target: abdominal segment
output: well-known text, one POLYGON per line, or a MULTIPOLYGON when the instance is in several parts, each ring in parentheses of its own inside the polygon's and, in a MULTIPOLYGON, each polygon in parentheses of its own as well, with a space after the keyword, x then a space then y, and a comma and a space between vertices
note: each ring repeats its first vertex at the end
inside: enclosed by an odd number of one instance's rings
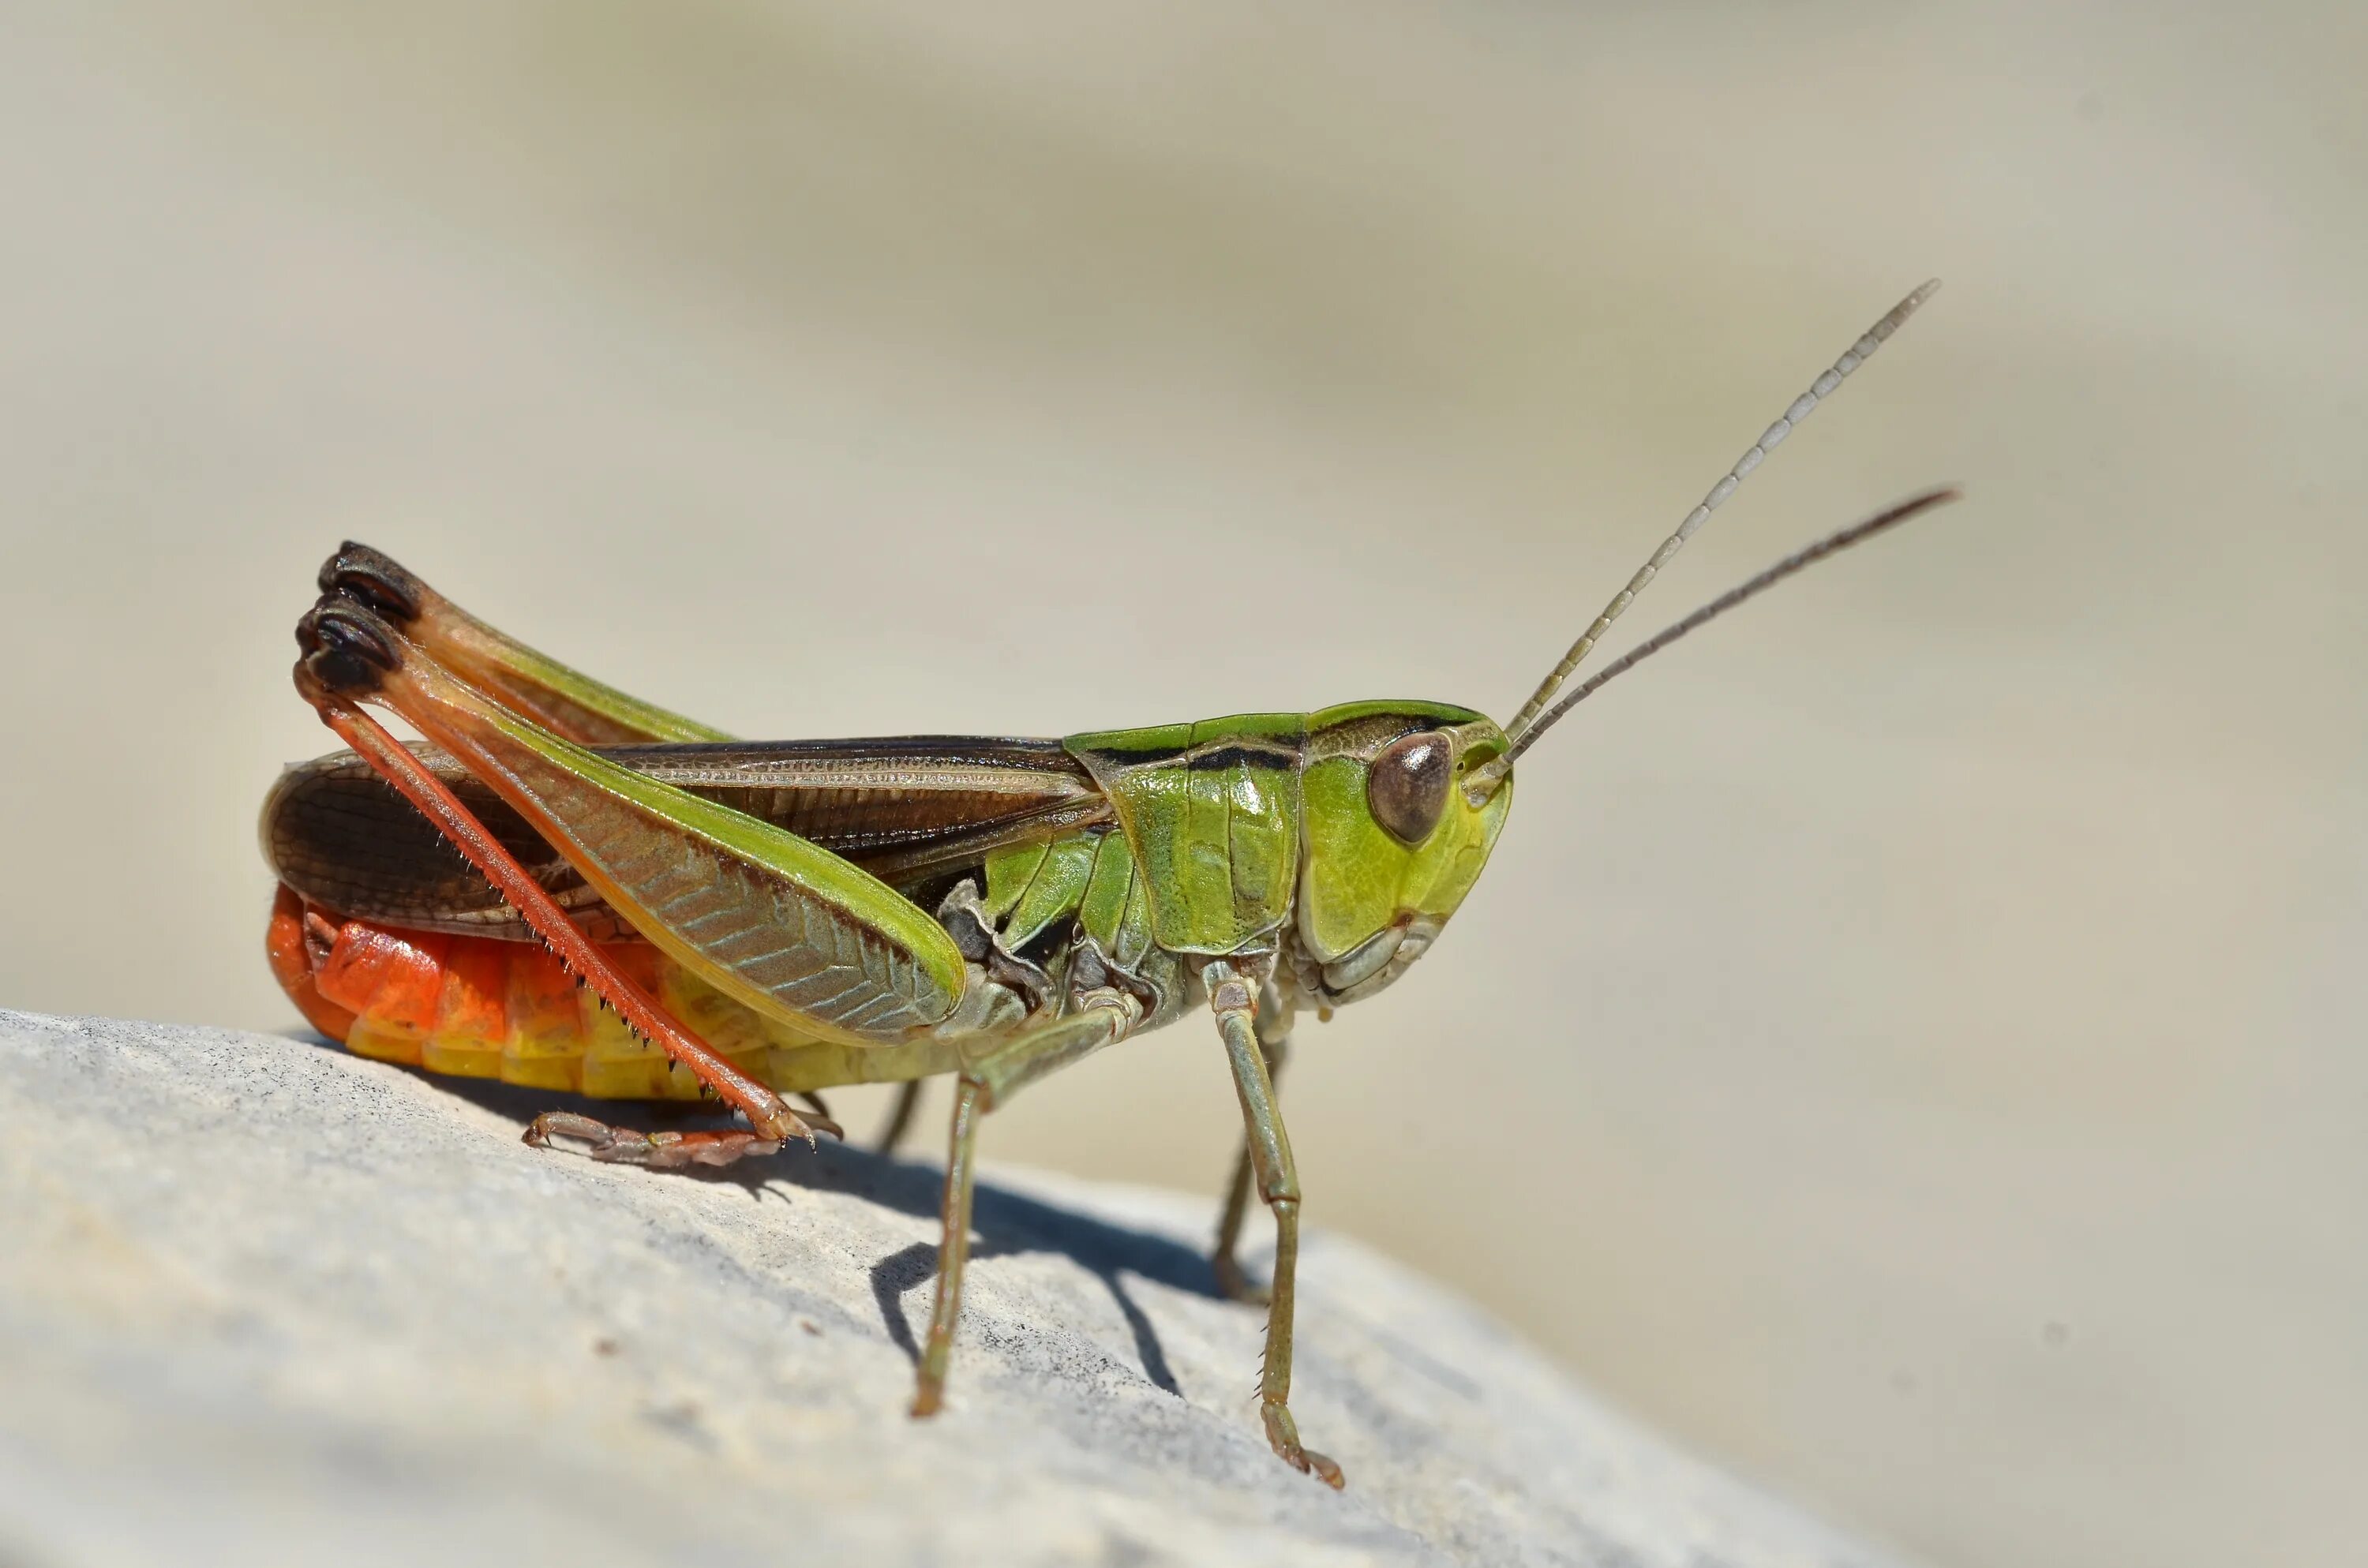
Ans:
MULTIPOLYGON (((407 930, 328 914, 282 886, 274 909, 267 945, 275 976, 313 1025, 359 1055, 452 1074, 607 1098, 698 1100, 705 1096, 695 1076, 634 1033, 539 943, 407 930)), ((675 964, 648 943, 604 945, 603 953, 687 1028, 748 1075, 786 1093, 858 1082, 892 1081, 943 1069, 933 1059, 951 1052, 933 1041, 864 1051, 806 1039, 751 1012, 675 964)))

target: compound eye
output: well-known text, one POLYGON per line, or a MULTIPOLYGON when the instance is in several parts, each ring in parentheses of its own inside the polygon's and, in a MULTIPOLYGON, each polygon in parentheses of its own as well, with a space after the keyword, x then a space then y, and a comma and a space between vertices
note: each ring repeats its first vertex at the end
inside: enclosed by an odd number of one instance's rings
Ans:
POLYGON ((1368 788, 1369 807, 1379 824, 1395 838, 1410 846, 1424 841, 1437 825, 1447 804, 1452 772, 1452 748, 1449 737, 1436 732, 1406 736, 1386 748, 1371 765, 1368 788))

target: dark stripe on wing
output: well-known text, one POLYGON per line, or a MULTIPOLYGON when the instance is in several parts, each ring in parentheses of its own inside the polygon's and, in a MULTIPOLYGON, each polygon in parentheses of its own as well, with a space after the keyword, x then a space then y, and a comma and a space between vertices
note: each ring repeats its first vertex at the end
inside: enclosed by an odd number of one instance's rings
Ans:
MULTIPOLYGON (((1110 807, 1083 767, 1055 742, 997 737, 916 736, 821 742, 675 744, 601 748, 604 756, 783 827, 902 887, 952 874, 993 849, 1108 817, 1110 807)), ((410 805, 351 754, 337 754, 288 769, 267 801, 262 826, 266 854, 282 881, 313 902, 337 912, 413 928, 527 939, 523 923, 410 805)), ((422 756, 561 904, 601 934, 625 934, 591 890, 518 814, 442 754, 420 747, 422 756)))

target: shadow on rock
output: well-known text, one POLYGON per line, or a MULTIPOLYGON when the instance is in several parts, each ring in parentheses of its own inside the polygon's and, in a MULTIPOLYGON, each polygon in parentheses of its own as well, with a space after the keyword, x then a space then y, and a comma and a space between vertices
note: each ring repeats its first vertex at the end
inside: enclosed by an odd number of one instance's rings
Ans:
MULTIPOLYGON (((1130 1327, 1147 1380, 1172 1394, 1180 1392, 1149 1317, 1129 1293, 1122 1277, 1129 1275, 1213 1300, 1218 1294, 1209 1255, 1173 1239, 1056 1206, 981 1179, 973 1191, 972 1260, 1039 1252, 1064 1255, 1103 1282, 1130 1327)), ((758 1199, 775 1185, 848 1194, 913 1216, 935 1219, 940 1214, 943 1178, 938 1167, 825 1139, 815 1151, 792 1144, 775 1156, 752 1158, 727 1167, 651 1174, 653 1178, 736 1185, 758 1199)), ((611 1124, 644 1131, 733 1124, 710 1106, 693 1103, 595 1100, 484 1080, 424 1074, 438 1088, 524 1126, 541 1112, 575 1108, 611 1124)), ((876 1262, 871 1269, 872 1290, 889 1336, 916 1363, 921 1351, 902 1299, 934 1277, 937 1246, 916 1243, 876 1262)), ((308 1031, 288 1031, 288 1037, 341 1051, 335 1043, 308 1031)), ((578 1157, 553 1151, 551 1158, 578 1157)))

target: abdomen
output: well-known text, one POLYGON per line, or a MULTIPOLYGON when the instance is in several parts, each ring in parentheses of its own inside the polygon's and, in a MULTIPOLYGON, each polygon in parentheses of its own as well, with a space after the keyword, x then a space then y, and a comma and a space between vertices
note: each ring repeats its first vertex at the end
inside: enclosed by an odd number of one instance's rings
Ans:
MULTIPOLYGON (((416 931, 329 914, 281 886, 266 941, 275 978, 313 1025, 359 1055, 442 1073, 607 1098, 700 1099, 703 1094, 694 1076, 632 1033, 539 943, 416 931)), ((785 1092, 922 1076, 952 1066, 951 1048, 930 1040, 887 1049, 848 1049, 800 1037, 752 1013, 673 964, 653 946, 637 941, 603 946, 605 954, 688 1028, 744 1072, 785 1092)))

